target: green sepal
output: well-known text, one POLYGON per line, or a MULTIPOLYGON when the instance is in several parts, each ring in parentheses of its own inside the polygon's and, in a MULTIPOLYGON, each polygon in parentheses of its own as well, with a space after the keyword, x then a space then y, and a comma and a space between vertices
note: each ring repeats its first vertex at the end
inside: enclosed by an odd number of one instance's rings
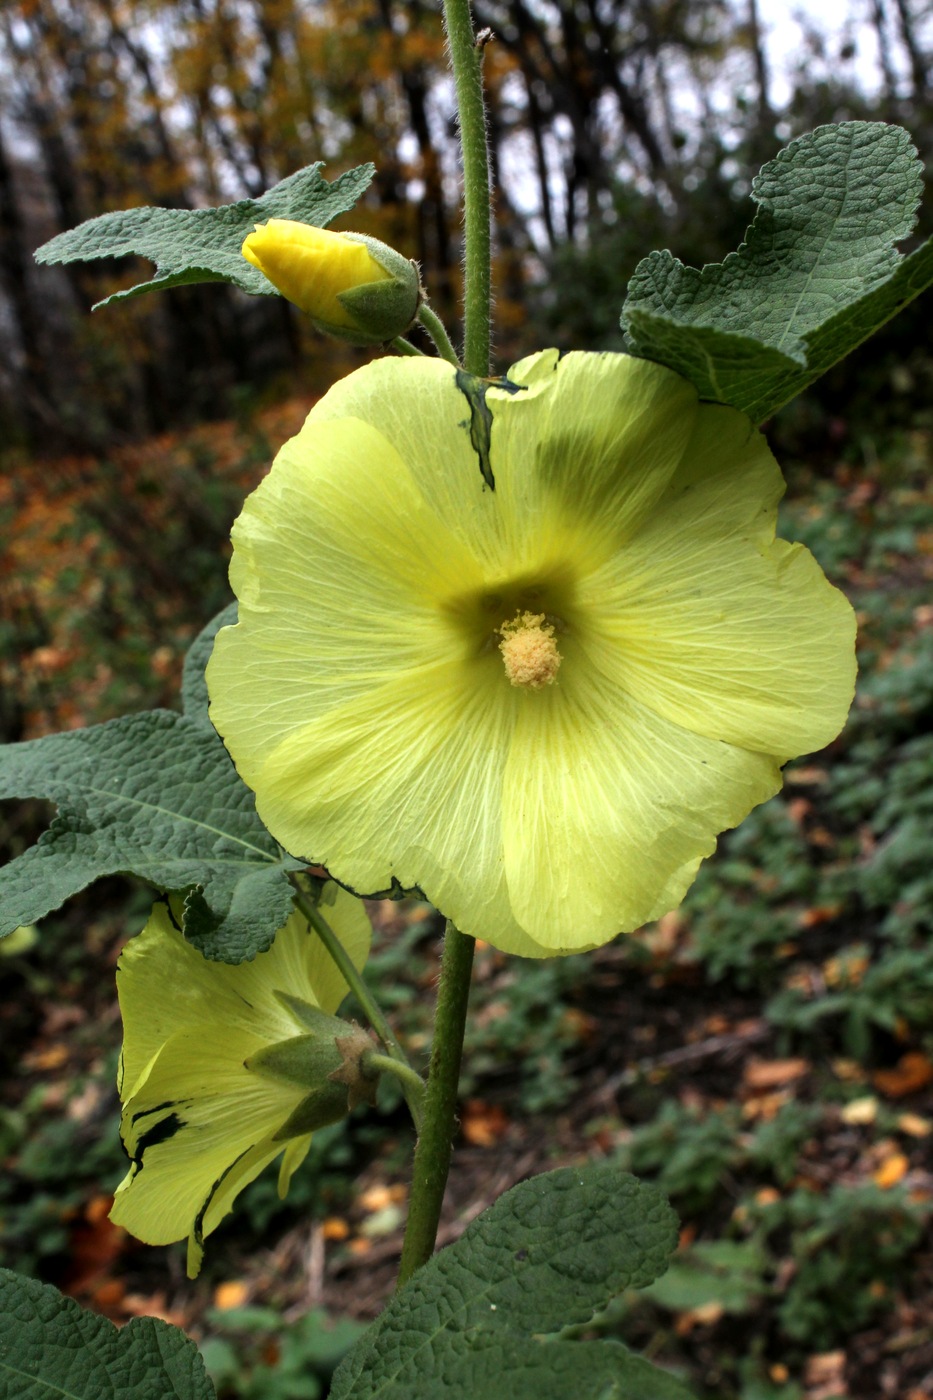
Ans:
POLYGON ((423 296, 417 265, 386 244, 367 235, 348 233, 342 235, 350 241, 365 244, 372 258, 390 275, 390 280, 373 282, 350 288, 338 294, 337 298, 357 324, 358 330, 331 325, 316 318, 311 318, 316 327, 328 334, 358 345, 384 344, 408 332, 414 324, 423 296))
POLYGON ((309 1030, 320 1034, 335 1033, 331 1023, 335 1023, 340 1029, 337 1033, 345 1033, 346 1023, 322 1011, 320 1007, 296 995, 277 989, 273 994, 277 1000, 298 1018, 309 1030))
POLYGON ((327 1081, 302 1100, 283 1125, 273 1136, 272 1141, 287 1141, 319 1130, 347 1117, 349 1110, 347 1087, 343 1085, 327 1081))
MULTIPOLYGON (((314 1024, 315 1029, 261 1049, 244 1061, 246 1069, 275 1080, 307 1087, 310 1091, 275 1134, 273 1140, 285 1140, 311 1132, 343 1118, 361 1102, 374 1103, 379 1071, 373 1069, 370 1062, 374 1046, 371 1038, 355 1024, 330 1016, 303 1002, 299 1013, 304 1022, 314 1024)), ((279 993, 280 998, 286 1005, 298 1000, 279 993)))
POLYGON ((330 1028, 299 1035, 264 1047, 244 1061, 246 1068, 253 1072, 316 1090, 334 1070, 339 1070, 344 1058, 335 1043, 335 1036, 350 1030, 346 1023, 321 1013, 322 1020, 330 1023, 330 1028))

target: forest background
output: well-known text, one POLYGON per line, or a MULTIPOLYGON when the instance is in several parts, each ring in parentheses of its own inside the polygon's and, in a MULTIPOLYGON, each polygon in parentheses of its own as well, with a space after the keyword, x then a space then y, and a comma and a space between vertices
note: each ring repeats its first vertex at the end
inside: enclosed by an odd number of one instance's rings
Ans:
MULTIPOLYGON (((662 1182, 685 1220, 680 1261, 646 1303, 623 1302, 605 1326, 680 1368, 705 1394, 749 1400, 933 1395, 933 1261, 931 1257, 933 1052, 933 601, 933 366, 927 300, 922 300, 767 426, 791 484, 784 531, 804 540, 860 610, 862 685, 852 724, 828 756, 793 766, 786 791, 725 842, 679 915, 597 954, 529 967, 485 950, 479 960, 447 1239, 512 1180, 583 1153, 605 1153, 662 1182)), ((208 285, 126 300, 90 317, 89 306, 137 279, 128 263, 35 267, 34 247, 91 216, 144 203, 189 208, 255 195, 316 158, 330 177, 370 159, 378 171, 368 196, 340 226, 376 235, 417 260, 437 311, 455 327, 461 245, 453 96, 436 4, 401 0, 5 0, 0 20, 0 737, 8 742, 175 700, 181 655, 198 628, 226 602, 226 537, 239 504, 318 393, 363 356, 315 336, 287 303, 208 285)), ((622 349, 618 315, 635 262, 656 246, 699 266, 736 248, 751 217, 751 176, 788 139, 821 123, 865 117, 902 123, 933 169, 933 5, 926 0, 850 0, 842 20, 759 0, 475 0, 476 23, 494 33, 485 51, 498 236, 494 274, 499 367, 540 346, 622 349)), ((0 1246, 4 1263, 49 1279, 118 1320, 146 1310, 216 1334, 209 1355, 220 1394, 278 1400, 325 1394, 328 1369, 353 1332, 328 1332, 318 1311, 283 1344, 279 1317, 323 1304, 352 1320, 373 1315, 389 1282, 406 1190, 393 1106, 326 1133, 287 1208, 260 1181, 192 1287, 172 1251, 141 1251, 106 1222, 107 1196, 122 1174, 112 1073, 119 1040, 111 978, 118 947, 143 923, 149 896, 114 880, 0 956, 0 1061, 6 1081, 0 1112, 0 1246)), ((396 1016, 414 1047, 426 1040, 437 931, 424 907, 374 906, 378 940, 370 975, 399 981, 396 1016)), ((43 827, 38 806, 4 806, 0 826, 3 851, 16 855, 43 827)), ((919 233, 933 228, 929 191, 919 233)))

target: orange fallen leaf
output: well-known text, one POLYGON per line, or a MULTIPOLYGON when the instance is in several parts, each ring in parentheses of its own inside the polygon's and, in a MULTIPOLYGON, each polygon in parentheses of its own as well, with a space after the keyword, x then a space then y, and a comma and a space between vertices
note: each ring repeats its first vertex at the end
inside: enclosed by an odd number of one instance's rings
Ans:
POLYGON ((755 1095, 747 1099, 742 1107, 742 1117, 751 1120, 759 1119, 765 1122, 769 1122, 775 1118, 780 1110, 792 1097, 792 1089, 783 1089, 767 1093, 755 1095))
POLYGON ((92 1290, 91 1296, 96 1310, 110 1314, 122 1305, 125 1293, 125 1286, 122 1280, 116 1279, 107 1279, 92 1290))
POLYGON ((487 1104, 480 1100, 468 1100, 464 1107, 461 1119, 461 1131, 467 1142, 474 1146, 483 1147, 491 1147, 502 1137, 509 1127, 509 1119, 503 1108, 497 1104, 487 1104))
POLYGON ((675 1323, 675 1330, 678 1336, 687 1336, 696 1326, 705 1325, 713 1325, 720 1320, 724 1313, 724 1306, 715 1300, 679 1314, 675 1323))
POLYGON ((242 1307, 248 1298, 249 1290, 245 1280, 232 1280, 217 1285, 214 1292, 214 1306, 222 1311, 226 1311, 242 1307))
POLYGON ((823 905, 812 906, 801 911, 797 919, 798 926, 803 929, 807 929, 815 927, 830 921, 838 916, 843 907, 841 903, 837 902, 823 905))
POLYGON ((927 1055, 918 1051, 904 1053, 894 1070, 877 1070, 872 1077, 875 1086, 888 1097, 904 1097, 921 1089, 933 1082, 933 1064, 927 1055))
POLYGON ((402 1183, 390 1184, 383 1183, 370 1187, 359 1196, 359 1203, 367 1213, 374 1213, 385 1209, 389 1206, 403 1202, 407 1197, 407 1187, 402 1183))
POLYGON ((370 1187, 359 1196, 359 1203, 364 1211, 371 1213, 381 1210, 391 1203, 390 1190, 388 1184, 380 1184, 370 1187))
POLYGON ((60 1068, 67 1062, 69 1054, 68 1046, 60 1043, 41 1050, 30 1051, 22 1057, 22 1064, 29 1069, 43 1071, 52 1070, 60 1068))
POLYGON ((805 1367, 805 1382, 807 1386, 807 1400, 836 1400, 849 1394, 845 1379, 846 1353, 840 1350, 808 1357, 805 1367))
POLYGON ((321 1229, 322 1236, 325 1240, 340 1241, 344 1240, 350 1235, 350 1227, 347 1221, 339 1217, 329 1217, 322 1222, 321 1229))
POLYGON ((876 1185, 882 1190, 888 1190, 901 1181, 909 1169, 909 1161, 905 1154, 895 1153, 887 1157, 873 1173, 872 1178, 876 1185))
POLYGON ((743 1074, 743 1087, 750 1090, 766 1090, 776 1088, 801 1077, 809 1072, 811 1067, 810 1062, 800 1057, 771 1061, 753 1060, 747 1065, 743 1074))
POLYGON ((933 1122, 914 1113, 904 1113, 897 1118, 897 1129, 911 1137, 920 1138, 928 1136, 933 1129, 933 1122))

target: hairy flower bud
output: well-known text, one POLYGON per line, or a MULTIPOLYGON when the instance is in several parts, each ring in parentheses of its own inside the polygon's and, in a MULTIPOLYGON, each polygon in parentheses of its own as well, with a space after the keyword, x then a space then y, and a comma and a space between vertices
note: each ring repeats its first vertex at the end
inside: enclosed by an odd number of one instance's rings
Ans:
POLYGON ((359 345, 383 344, 408 331, 416 317, 422 296, 417 266, 391 247, 367 235, 335 232, 287 219, 273 219, 248 236, 242 247, 242 255, 263 273, 283 295, 302 310, 320 331, 359 345))

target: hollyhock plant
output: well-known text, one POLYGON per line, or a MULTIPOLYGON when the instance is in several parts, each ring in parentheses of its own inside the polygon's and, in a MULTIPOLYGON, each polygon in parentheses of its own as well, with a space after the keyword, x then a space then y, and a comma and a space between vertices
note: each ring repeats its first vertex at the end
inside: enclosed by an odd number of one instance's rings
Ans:
POLYGON ((854 614, 805 549, 774 537, 783 479, 762 435, 737 410, 698 402, 695 388, 668 369, 624 355, 543 351, 520 362, 500 381, 477 380, 437 360, 378 361, 334 385, 283 450, 235 524, 231 580, 239 601, 239 624, 220 632, 208 670, 211 714, 270 831, 293 855, 324 864, 336 880, 360 893, 417 887, 461 929, 510 952, 537 957, 594 947, 676 907, 720 834, 779 789, 783 762, 829 743, 844 723, 854 689, 854 614))
MULTIPOLYGON (((188 1275, 198 1274, 205 1239, 231 1209, 237 1194, 280 1154, 279 1195, 285 1196, 292 1173, 307 1154, 312 1130, 346 1115, 348 1102, 347 1083, 327 1078, 344 1060, 337 1041, 362 1034, 333 1016, 348 987, 322 943, 298 911, 291 916, 268 951, 236 966, 207 961, 179 932, 167 903, 157 903, 143 931, 125 946, 118 965, 117 986, 125 1033, 118 1082, 123 1109, 121 1135, 132 1164, 116 1193, 111 1219, 147 1243, 164 1244, 188 1237, 188 1275)), ((330 884, 322 897, 329 924, 358 969, 369 953, 370 926, 361 902, 330 884)))

